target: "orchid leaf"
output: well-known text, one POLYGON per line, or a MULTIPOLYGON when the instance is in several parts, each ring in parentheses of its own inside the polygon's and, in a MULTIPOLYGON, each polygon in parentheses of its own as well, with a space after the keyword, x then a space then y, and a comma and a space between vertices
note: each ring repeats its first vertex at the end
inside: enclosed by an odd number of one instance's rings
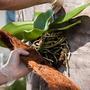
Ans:
POLYGON ((34 12, 34 20, 33 21, 39 16, 42 12, 34 12))
POLYGON ((49 28, 50 30, 55 29, 62 30, 66 30, 71 28, 74 27, 79 24, 79 26, 82 22, 81 18, 80 17, 76 17, 76 18, 71 19, 65 22, 60 24, 59 22, 59 24, 57 23, 54 25, 52 26, 50 23, 49 28))
POLYGON ((37 18, 35 18, 34 23, 34 28, 42 29, 43 30, 47 30, 50 23, 50 20, 53 13, 51 10, 48 10, 48 11, 44 13, 44 12, 40 14, 39 14, 37 18))
POLYGON ((20 39, 23 39, 24 35, 23 37, 24 30, 28 30, 29 31, 33 29, 33 22, 12 22, 6 25, 2 28, 3 30, 8 32, 20 39))
POLYGON ((66 30, 71 28, 75 26, 76 26, 76 25, 81 23, 81 20, 79 20, 71 24, 61 28, 57 28, 57 30, 66 30))
POLYGON ((89 6, 90 6, 90 3, 83 5, 78 7, 71 11, 67 13, 66 14, 65 16, 61 16, 56 19, 52 24, 53 25, 56 23, 62 23, 67 21, 73 18, 79 14, 85 9, 89 6))
POLYGON ((35 40, 41 36, 42 36, 43 33, 45 33, 45 31, 37 28, 35 28, 30 31, 25 30, 24 33, 24 37, 26 41, 29 40, 35 40))

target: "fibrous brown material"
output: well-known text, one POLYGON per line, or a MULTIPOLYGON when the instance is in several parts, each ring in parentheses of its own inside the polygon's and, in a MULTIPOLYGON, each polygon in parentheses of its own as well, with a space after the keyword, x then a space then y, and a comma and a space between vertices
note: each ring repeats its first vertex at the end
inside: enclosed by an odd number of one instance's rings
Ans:
MULTIPOLYGON (((9 49, 13 50, 17 48, 22 48, 26 50, 30 53, 27 57, 25 56, 21 56, 21 59, 26 65, 30 70, 33 70, 43 79, 47 86, 45 86, 49 88, 48 89, 49 90, 80 90, 80 88, 74 83, 69 79, 61 73, 48 64, 49 63, 45 61, 47 60, 44 60, 42 56, 31 46, 29 46, 19 40, 10 34, 5 32, 1 30, 0 31, 0 39, 6 44, 9 49)), ((43 90, 47 90, 47 89, 43 89, 43 90)))

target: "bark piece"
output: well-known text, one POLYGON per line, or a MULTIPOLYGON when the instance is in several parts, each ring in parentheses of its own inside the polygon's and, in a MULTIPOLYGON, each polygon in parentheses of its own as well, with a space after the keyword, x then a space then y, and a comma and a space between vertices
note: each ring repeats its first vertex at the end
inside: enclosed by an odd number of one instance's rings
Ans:
MULTIPOLYGON (((80 88, 68 78, 58 71, 49 65, 48 62, 46 62, 43 58, 39 53, 40 52, 38 52, 31 46, 29 46, 19 40, 15 37, 8 33, 1 30, 0 31, 0 39, 6 44, 9 49, 14 50, 16 48, 22 48, 26 50, 30 53, 27 57, 25 56, 21 56, 21 59, 26 65, 30 70, 34 70, 40 77, 44 82, 46 87, 48 87, 48 89, 48 90, 80 90, 80 88)), ((47 89, 43 89, 43 90, 47 90, 47 89)))

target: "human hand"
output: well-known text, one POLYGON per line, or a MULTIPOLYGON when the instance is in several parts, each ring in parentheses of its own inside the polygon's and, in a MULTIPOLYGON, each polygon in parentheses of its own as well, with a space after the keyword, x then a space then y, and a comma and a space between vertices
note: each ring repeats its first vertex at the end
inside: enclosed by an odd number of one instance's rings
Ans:
POLYGON ((23 76, 24 76, 29 73, 29 71, 27 67, 20 61, 20 55, 26 55, 30 54, 26 51, 22 49, 18 49, 14 50, 11 52, 9 57, 7 63, 3 66, 1 71, 3 75, 4 74, 7 78, 8 80, 6 81, 11 81, 17 79, 18 79, 23 76))
POLYGON ((63 0, 51 0, 52 9, 54 10, 54 13, 57 13, 61 8, 63 4, 63 0))

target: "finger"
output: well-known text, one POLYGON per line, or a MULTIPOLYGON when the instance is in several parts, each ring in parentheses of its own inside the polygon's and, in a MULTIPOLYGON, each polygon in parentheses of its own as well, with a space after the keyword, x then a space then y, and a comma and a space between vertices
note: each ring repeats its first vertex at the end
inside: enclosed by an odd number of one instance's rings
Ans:
POLYGON ((16 49, 15 52, 16 54, 21 55, 19 54, 24 55, 29 55, 29 51, 28 53, 26 50, 19 48, 20 49, 16 49))

